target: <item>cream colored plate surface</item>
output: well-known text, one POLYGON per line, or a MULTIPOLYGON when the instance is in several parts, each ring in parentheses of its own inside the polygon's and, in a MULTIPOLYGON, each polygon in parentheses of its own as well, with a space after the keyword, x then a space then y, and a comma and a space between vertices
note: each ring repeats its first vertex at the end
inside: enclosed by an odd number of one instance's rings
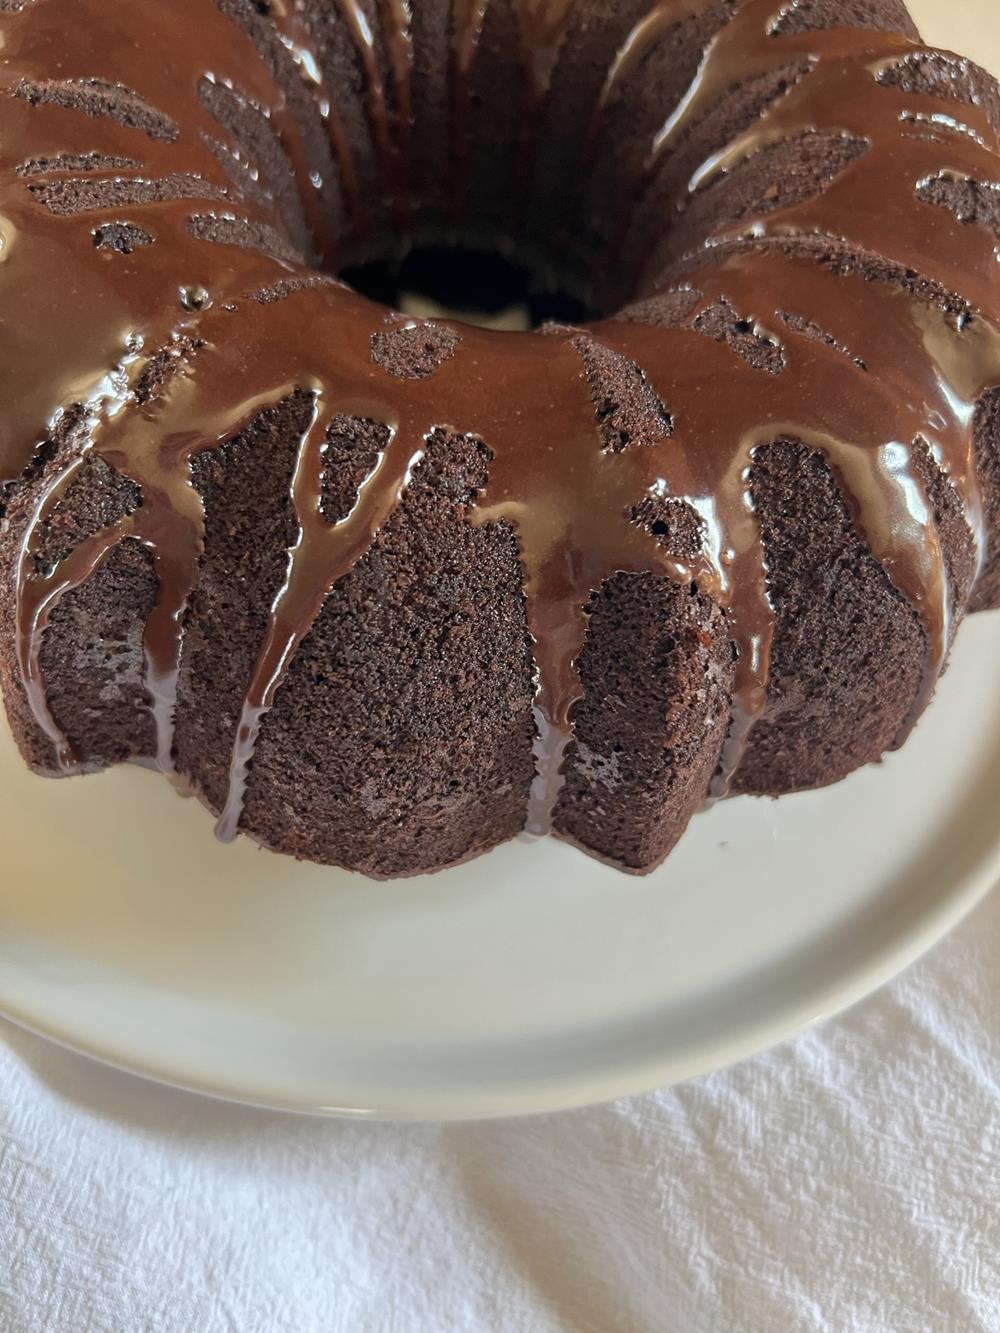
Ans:
MULTIPOLYGON (((938 698, 903 751, 826 791, 771 801, 739 799, 700 814, 663 870, 648 879, 627 879, 553 842, 511 845, 471 865, 433 878, 383 885, 270 856, 245 843, 219 847, 205 812, 141 769, 127 769, 83 781, 44 783, 24 771, 0 723, 0 1011, 81 1050, 151 1076, 224 1096, 316 1111, 416 1116, 466 1116, 534 1111, 607 1098, 701 1073, 760 1049, 861 996, 929 946, 1000 877, 1000 613, 966 624, 938 698)), ((1000 69, 1000 24, 994 0, 911 0, 925 36, 1000 69)))
POLYGON ((524 1112, 597 1100, 691 1076, 748 1054, 852 1001, 917 955, 1000 878, 1000 685, 1000 614, 969 621, 937 699, 904 750, 833 788, 774 801, 738 798, 699 815, 667 865, 648 879, 627 878, 551 841, 512 844, 470 865, 429 878, 384 884, 288 861, 247 844, 218 845, 206 812, 145 770, 128 768, 90 779, 47 783, 24 772, 5 730, 0 740, 5 875, 0 890, 0 1011, 83 1051, 159 1078, 225 1096, 303 1109, 432 1117, 524 1112))

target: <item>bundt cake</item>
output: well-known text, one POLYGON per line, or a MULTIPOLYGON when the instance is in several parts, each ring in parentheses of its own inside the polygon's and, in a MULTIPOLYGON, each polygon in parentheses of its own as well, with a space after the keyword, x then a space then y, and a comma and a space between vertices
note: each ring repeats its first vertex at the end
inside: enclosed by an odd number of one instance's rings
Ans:
POLYGON ((1000 88, 971 61, 922 45, 901 0, 170 0, 0 0, 0 316, 4 331, 0 376, 0 657, 9 724, 28 763, 41 774, 88 772, 131 759, 171 774, 217 813, 219 834, 382 877, 428 871, 478 854, 522 831, 551 832, 628 871, 655 867, 709 794, 783 793, 833 782, 900 743, 929 700, 962 615, 1000 601, 1000 88), (504 256, 554 317, 523 333, 410 316, 365 297, 343 278, 396 271, 408 253, 450 246, 504 256))

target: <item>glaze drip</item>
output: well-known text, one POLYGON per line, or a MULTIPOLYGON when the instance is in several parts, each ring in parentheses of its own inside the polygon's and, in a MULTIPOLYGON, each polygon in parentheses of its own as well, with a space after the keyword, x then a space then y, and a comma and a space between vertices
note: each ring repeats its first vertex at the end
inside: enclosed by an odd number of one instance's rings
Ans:
POLYGON ((363 70, 373 134, 381 163, 390 208, 396 224, 404 233, 408 225, 411 209, 406 158, 404 154, 409 116, 409 72, 413 54, 408 39, 408 19, 403 0, 393 0, 391 7, 393 25, 388 44, 400 103, 397 121, 398 136, 394 134, 387 95, 379 65, 376 47, 377 30, 369 20, 364 4, 359 0, 338 0, 339 7, 347 21, 363 70))
POLYGON ((360 488, 356 503, 346 516, 330 527, 321 516, 324 439, 335 411, 351 409, 348 402, 333 411, 321 409, 321 397, 317 394, 310 423, 302 437, 292 483, 292 495, 299 526, 298 542, 289 552, 288 575, 270 610, 267 631, 244 702, 234 744, 228 797, 218 822, 219 837, 226 842, 235 837, 243 806, 247 778, 263 716, 268 711, 297 647, 311 627, 330 589, 366 552, 404 490, 410 475, 422 456, 422 449, 397 431, 360 488))
POLYGON ((523 63, 528 72, 531 101, 539 102, 548 94, 554 69, 573 17, 574 0, 520 0, 518 14, 523 63))

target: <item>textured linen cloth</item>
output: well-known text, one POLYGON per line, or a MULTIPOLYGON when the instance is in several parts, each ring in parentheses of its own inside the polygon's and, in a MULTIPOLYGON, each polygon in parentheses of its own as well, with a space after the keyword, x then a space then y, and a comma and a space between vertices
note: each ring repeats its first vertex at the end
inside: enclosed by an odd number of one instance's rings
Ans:
POLYGON ((217 1104, 106 1070, 0 1023, 0 1332, 7 1333, 720 1333, 971 1333, 1000 1331, 1000 893, 995 893, 961 928, 907 974, 841 1018, 725 1072, 672 1089, 603 1107, 514 1121, 440 1126, 317 1121, 217 1104))

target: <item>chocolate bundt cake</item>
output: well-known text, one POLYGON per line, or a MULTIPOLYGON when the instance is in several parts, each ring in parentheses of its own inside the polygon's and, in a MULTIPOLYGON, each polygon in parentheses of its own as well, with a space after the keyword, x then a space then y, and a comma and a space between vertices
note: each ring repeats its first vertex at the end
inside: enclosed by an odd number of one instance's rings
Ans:
POLYGON ((156 766, 203 797, 227 839, 239 830, 275 850, 384 877, 432 870, 482 852, 523 830, 550 831, 629 871, 655 867, 709 794, 786 792, 833 782, 900 743, 929 700, 962 615, 1000 602, 1000 88, 969 60, 922 45, 901 0, 170 0, 0 0, 0 380, 0 665, 8 718, 27 763, 44 775, 86 772, 129 760, 156 766), (563 316, 521 333, 404 315, 361 294, 342 278, 397 269, 406 254, 448 245, 506 255, 534 297, 563 293, 563 316))

